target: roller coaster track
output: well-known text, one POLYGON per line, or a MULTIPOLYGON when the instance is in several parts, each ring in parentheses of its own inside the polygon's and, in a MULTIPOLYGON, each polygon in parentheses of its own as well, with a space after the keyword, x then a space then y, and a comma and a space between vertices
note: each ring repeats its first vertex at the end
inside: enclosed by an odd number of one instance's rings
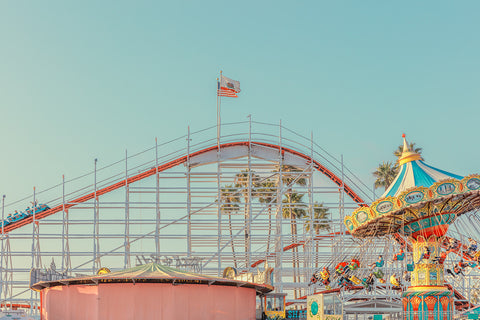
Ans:
MULTIPOLYGON (((122 180, 73 200, 65 204, 58 205, 36 215, 36 220, 42 219, 46 217, 70 208, 76 205, 90 200, 118 189, 154 175, 158 173, 180 165, 185 164, 188 160, 210 152, 218 152, 218 146, 213 146, 192 153, 152 168, 130 177, 122 180)), ((335 174, 319 162, 304 154, 295 150, 269 143, 259 142, 240 141, 238 142, 226 143, 220 145, 220 150, 236 147, 241 147, 260 146, 280 152, 282 156, 289 154, 303 159, 308 163, 313 163, 313 167, 318 171, 322 173, 338 186, 343 189, 345 193, 360 205, 364 205, 364 201, 360 197, 352 188, 347 185, 335 174)), ((33 215, 8 225, 4 228, 6 234, 23 226, 30 224, 33 220, 33 215)))
MULTIPOLYGON (((209 153, 218 153, 219 148, 215 145, 182 156, 155 166, 122 180, 113 183, 109 185, 67 201, 63 204, 56 205, 47 210, 37 214, 34 219, 39 220, 71 208, 77 205, 88 201, 134 183, 155 175, 159 173, 178 166, 183 165, 190 161, 190 163, 197 157, 205 156, 209 153)), ((220 145, 220 152, 228 151, 228 149, 241 147, 246 148, 250 148, 254 146, 259 146, 274 152, 283 158, 287 155, 296 157, 302 159, 305 165, 312 165, 314 169, 323 174, 333 182, 355 202, 359 205, 365 205, 363 199, 348 185, 338 176, 325 166, 310 156, 291 148, 270 143, 254 141, 238 141, 234 142, 224 143, 220 145)), ((9 233, 33 222, 33 215, 5 226, 4 232, 9 233)), ((14 303, 7 305, 16 308, 30 308, 30 304, 22 304, 14 303)), ((284 252, 298 246, 305 245, 301 242, 285 247, 284 252)), ((267 160, 278 161, 281 157, 266 157, 267 160)), ((316 236, 315 239, 319 238, 324 236, 316 236)), ((258 261, 257 265, 262 262, 264 261, 258 261)), ((200 159, 200 164, 204 160, 200 159)), ((247 156, 246 152, 243 156, 247 156)), ((332 235, 326 236, 331 237, 332 235)))

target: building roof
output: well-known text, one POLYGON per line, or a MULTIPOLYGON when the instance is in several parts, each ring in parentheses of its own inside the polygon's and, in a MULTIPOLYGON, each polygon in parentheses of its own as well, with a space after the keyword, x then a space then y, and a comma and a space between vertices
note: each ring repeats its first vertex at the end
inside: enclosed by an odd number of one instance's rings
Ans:
POLYGON ((115 272, 98 275, 49 281, 42 281, 34 284, 31 288, 38 291, 50 287, 68 285, 94 284, 105 283, 171 283, 176 285, 185 284, 212 285, 232 286, 254 288, 258 294, 266 293, 273 290, 272 286, 265 284, 259 284, 248 282, 191 273, 155 263, 149 263, 143 265, 115 272))

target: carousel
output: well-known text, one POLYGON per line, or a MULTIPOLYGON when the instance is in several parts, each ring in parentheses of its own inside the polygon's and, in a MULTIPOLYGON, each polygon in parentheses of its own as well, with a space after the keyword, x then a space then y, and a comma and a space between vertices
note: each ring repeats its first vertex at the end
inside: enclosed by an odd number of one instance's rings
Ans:
POLYGON ((413 252, 414 269, 411 273, 411 285, 402 295, 404 319, 408 320, 437 319, 451 320, 453 316, 453 292, 448 289, 444 280, 444 267, 445 253, 442 249, 449 226, 461 215, 480 207, 480 175, 471 175, 464 177, 435 168, 425 163, 420 155, 410 150, 403 134, 403 152, 398 161, 399 169, 397 176, 381 197, 369 206, 360 207, 344 220, 345 225, 352 235, 359 238, 376 237, 391 235, 403 242, 404 246, 413 252))

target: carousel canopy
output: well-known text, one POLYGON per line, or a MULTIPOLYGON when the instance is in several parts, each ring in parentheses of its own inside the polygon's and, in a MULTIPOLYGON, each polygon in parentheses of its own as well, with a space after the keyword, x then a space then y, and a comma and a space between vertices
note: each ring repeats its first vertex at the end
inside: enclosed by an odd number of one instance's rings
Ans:
POLYGON ((426 164, 419 154, 409 149, 405 136, 404 141, 403 152, 398 161, 399 172, 384 194, 368 206, 362 206, 353 211, 351 215, 345 217, 344 222, 349 232, 353 235, 358 237, 381 236, 396 233, 402 230, 402 234, 416 236, 420 234, 431 234, 442 235, 456 218, 462 214, 480 207, 480 175, 475 174, 464 177, 441 170, 426 164))
POLYGON ((188 272, 155 263, 150 263, 143 265, 115 272, 99 274, 99 275, 38 282, 30 287, 34 290, 40 290, 47 287, 82 284, 92 284, 97 285, 100 283, 169 283, 176 285, 185 284, 210 285, 233 286, 253 288, 259 293, 266 293, 273 290, 272 286, 265 284, 260 284, 244 281, 221 278, 193 273, 188 272))
POLYGON ((404 142, 402 154, 398 161, 399 163, 399 172, 394 180, 382 196, 380 198, 385 198, 391 196, 395 197, 408 189, 415 187, 430 187, 435 183, 442 180, 453 178, 460 180, 464 177, 435 168, 425 163, 419 154, 409 149, 405 136, 403 135, 404 142))

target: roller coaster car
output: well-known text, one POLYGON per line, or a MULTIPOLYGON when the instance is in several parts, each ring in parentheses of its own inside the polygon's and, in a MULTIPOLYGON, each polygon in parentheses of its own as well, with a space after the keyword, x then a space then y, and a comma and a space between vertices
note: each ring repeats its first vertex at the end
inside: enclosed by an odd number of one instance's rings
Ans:
POLYGON ((40 204, 35 207, 35 212, 38 213, 45 211, 49 209, 50 209, 50 207, 44 204, 40 204))
POLYGON ((12 223, 22 220, 27 217, 31 216, 35 212, 35 214, 37 214, 47 210, 51 208, 45 204, 40 204, 36 206, 35 205, 34 210, 30 208, 26 208, 25 212, 18 212, 16 211, 13 215, 9 214, 5 220, 2 222, 3 226, 6 226, 12 223))
POLYGON ((24 218, 29 216, 30 215, 22 212, 16 212, 9 221, 12 223, 23 219, 24 218))

